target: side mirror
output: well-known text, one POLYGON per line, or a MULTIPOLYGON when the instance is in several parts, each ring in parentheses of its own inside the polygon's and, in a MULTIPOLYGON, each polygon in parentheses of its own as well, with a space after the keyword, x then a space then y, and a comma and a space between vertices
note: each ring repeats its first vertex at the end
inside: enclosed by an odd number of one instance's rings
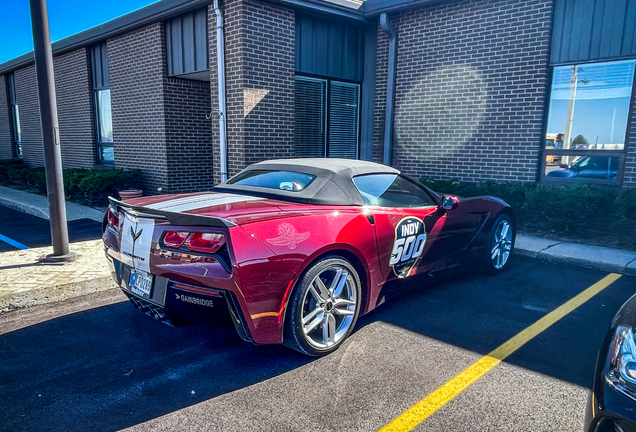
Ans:
POLYGON ((449 195, 443 195, 441 200, 441 204, 440 207, 445 210, 452 210, 456 208, 458 206, 459 202, 459 198, 455 196, 449 195))
POLYGON ((569 169, 569 165, 565 164, 560 164, 559 167, 563 169, 567 169, 565 170, 569 169))

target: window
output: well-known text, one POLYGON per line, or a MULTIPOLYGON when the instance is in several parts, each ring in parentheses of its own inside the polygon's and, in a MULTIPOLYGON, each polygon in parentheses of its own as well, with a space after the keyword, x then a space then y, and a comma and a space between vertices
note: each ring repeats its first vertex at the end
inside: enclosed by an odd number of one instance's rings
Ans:
POLYGON ((205 81, 210 81, 209 67, 208 42, 207 7, 171 19, 165 22, 166 48, 166 63, 168 76, 176 76, 189 79, 205 81))
POLYGON ((252 186, 290 191, 296 192, 305 189, 315 178, 315 176, 303 173, 284 171, 258 170, 251 170, 242 173, 229 180, 227 184, 233 184, 247 186, 252 186))
POLYGON ((114 164, 114 149, 113 145, 114 141, 112 116, 111 97, 109 85, 109 80, 107 50, 106 42, 91 47, 91 58, 94 100, 95 124, 98 162, 102 164, 114 164))
POLYGON ((395 174, 371 174, 353 177, 353 182, 363 198, 366 204, 386 207, 409 208, 416 207, 435 206, 438 204, 423 187, 419 186, 405 178, 395 174))
POLYGON ((610 62, 579 64, 553 67, 552 80, 543 158, 543 175, 545 180, 568 179, 577 179, 601 181, 615 183, 620 181, 622 164, 625 158, 627 133, 636 59, 610 62))
POLYGON ((354 159, 358 157, 359 127, 360 84, 297 75, 295 83, 295 154, 299 157, 334 157, 354 159))
POLYGON ((7 86, 8 88, 12 133, 13 153, 15 157, 23 158, 22 143, 22 138, 20 116, 19 107, 17 103, 14 74, 11 73, 7 75, 7 86))

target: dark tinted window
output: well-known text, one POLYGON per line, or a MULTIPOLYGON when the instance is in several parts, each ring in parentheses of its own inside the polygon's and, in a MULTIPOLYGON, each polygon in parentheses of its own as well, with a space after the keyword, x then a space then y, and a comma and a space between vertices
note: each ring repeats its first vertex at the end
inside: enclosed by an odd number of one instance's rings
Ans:
POLYGON ((571 160, 572 165, 564 164, 557 166, 546 165, 545 170, 545 174, 548 179, 553 178, 591 179, 616 181, 618 177, 618 173, 620 164, 618 157, 580 156, 571 160))
POLYGON ((316 177, 308 174, 285 171, 251 170, 242 173, 228 180, 228 184, 232 184, 248 186, 252 186, 289 191, 300 191, 306 188, 316 177))
POLYGON ((397 207, 402 208, 432 206, 437 204, 429 194, 421 187, 401 176, 393 174, 372 174, 354 177, 353 181, 363 198, 367 204, 388 207, 397 207))

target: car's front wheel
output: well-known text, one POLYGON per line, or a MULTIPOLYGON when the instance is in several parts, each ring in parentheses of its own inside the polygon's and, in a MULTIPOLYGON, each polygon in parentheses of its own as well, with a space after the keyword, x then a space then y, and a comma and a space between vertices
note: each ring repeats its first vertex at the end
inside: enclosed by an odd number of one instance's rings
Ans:
POLYGON ((513 251, 516 234, 515 226, 510 216, 506 214, 500 214, 496 220, 489 234, 484 256, 485 266, 486 271, 491 274, 497 274, 503 271, 508 265, 513 251))
POLYGON ((285 345, 306 355, 319 356, 332 352, 340 346, 353 330, 360 311, 361 299, 361 287, 360 278, 354 267, 347 261, 338 257, 327 257, 315 263, 307 270, 290 298, 285 325, 284 340, 285 345))

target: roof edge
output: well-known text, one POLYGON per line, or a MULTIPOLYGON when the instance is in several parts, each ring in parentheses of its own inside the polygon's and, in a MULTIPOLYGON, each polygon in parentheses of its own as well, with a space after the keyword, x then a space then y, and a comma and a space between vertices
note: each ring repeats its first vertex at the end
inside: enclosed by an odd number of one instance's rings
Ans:
POLYGON ((364 5, 362 1, 358 0, 260 0, 258 1, 276 4, 298 10, 302 10, 332 15, 332 16, 367 24, 369 23, 365 18, 363 11, 364 5))
MULTIPOLYGON (((97 26, 67 37, 52 44, 53 55, 59 55, 73 50, 82 48, 153 23, 162 20, 191 11, 209 4, 211 0, 162 0, 97 26)), ((34 54, 31 52, 0 64, 0 75, 34 64, 34 54)))
MULTIPOLYGON (((67 37, 52 44, 53 55, 60 55, 73 50, 79 49, 134 30, 211 4, 213 0, 162 0, 97 26, 67 37)), ((364 16, 363 10, 365 6, 361 0, 258 0, 277 4, 295 9, 329 14, 338 17, 362 23, 368 23, 364 16)), ((5 74, 30 65, 34 63, 34 54, 31 52, 0 64, 0 74, 5 74)))
POLYGON ((428 6, 447 2, 449 0, 367 0, 363 6, 363 11, 366 18, 374 17, 383 13, 388 13, 423 6, 428 6))

